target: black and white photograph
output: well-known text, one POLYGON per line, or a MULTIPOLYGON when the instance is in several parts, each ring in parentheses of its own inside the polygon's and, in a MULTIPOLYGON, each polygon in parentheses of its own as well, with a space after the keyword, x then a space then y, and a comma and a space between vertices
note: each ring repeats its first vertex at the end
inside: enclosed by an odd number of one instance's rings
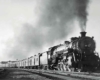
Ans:
POLYGON ((100 0, 0 0, 0 80, 100 80, 100 0))

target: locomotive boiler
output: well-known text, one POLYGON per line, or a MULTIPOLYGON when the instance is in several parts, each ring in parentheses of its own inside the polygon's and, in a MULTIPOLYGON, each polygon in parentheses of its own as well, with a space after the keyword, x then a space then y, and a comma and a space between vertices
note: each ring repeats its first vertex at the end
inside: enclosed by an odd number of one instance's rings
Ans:
MULTIPOLYGON (((81 36, 79 37, 73 37, 72 36, 71 41, 66 41, 62 46, 62 44, 55 46, 50 49, 51 51, 51 65, 53 68, 60 69, 58 68, 60 63, 61 63, 62 66, 66 66, 67 68, 67 70, 69 70, 73 68, 74 70, 87 71, 96 71, 98 69, 99 65, 99 57, 95 51, 96 45, 95 41, 94 41, 93 37, 86 36, 86 32, 81 32, 81 36), (60 49, 63 45, 63 48, 59 50, 59 47, 60 49)), ((62 67, 63 71, 64 69, 64 67, 62 67)), ((61 69, 61 67, 59 68, 61 69)))
POLYGON ((90 37, 86 36, 86 32, 81 32, 81 37, 77 37, 79 38, 75 37, 71 38, 72 45, 72 49, 77 50, 81 52, 85 52, 92 53, 95 51, 95 44, 96 46, 94 39, 93 41, 93 37, 90 37))

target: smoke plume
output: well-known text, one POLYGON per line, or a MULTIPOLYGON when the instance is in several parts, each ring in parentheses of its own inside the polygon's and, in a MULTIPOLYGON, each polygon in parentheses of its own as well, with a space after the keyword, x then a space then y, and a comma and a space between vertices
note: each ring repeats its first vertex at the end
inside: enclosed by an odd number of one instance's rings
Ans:
POLYGON ((43 51, 43 49, 45 46, 49 48, 49 47, 53 46, 55 42, 58 42, 59 45, 61 40, 66 40, 66 37, 72 33, 73 32, 75 32, 75 22, 77 17, 79 20, 80 25, 81 23, 81 28, 82 28, 86 25, 87 15, 86 9, 88 0, 45 0, 45 2, 36 9, 40 10, 37 12, 42 12, 37 16, 39 16, 38 19, 39 19, 37 23, 35 26, 28 23, 24 23, 20 31, 16 37, 16 45, 14 42, 14 46, 8 51, 13 58, 21 59, 30 56, 28 55, 33 55, 43 51), (19 55, 20 53, 20 57, 19 55))
POLYGON ((76 0, 76 14, 78 18, 80 26, 82 31, 85 31, 86 29, 87 16, 88 12, 87 14, 87 8, 89 0, 76 0))
POLYGON ((78 17, 79 23, 82 31, 85 31, 86 29, 87 16, 88 12, 87 14, 87 8, 89 0, 76 0, 76 14, 78 17))

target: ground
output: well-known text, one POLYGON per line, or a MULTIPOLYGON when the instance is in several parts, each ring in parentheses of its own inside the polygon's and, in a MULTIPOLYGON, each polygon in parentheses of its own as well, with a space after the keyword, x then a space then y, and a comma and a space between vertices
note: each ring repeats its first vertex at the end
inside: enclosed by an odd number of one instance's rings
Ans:
POLYGON ((14 70, 9 70, 11 71, 7 74, 9 75, 7 75, 1 79, 0 80, 52 80, 50 79, 49 79, 45 77, 44 77, 34 74, 24 71, 14 70))
MULTIPOLYGON (((30 72, 30 70, 25 70, 27 71, 20 69, 8 69, 4 71, 5 75, 1 76, 1 72, 0 75, 0 80, 85 80, 87 79, 83 78, 73 77, 69 75, 65 76, 61 75, 57 75, 52 73, 51 74, 47 73, 39 73, 32 71, 32 68, 30 72)), ((88 80, 92 80, 90 79, 89 79, 88 80)), ((66 72, 65 74, 67 74, 66 72)))

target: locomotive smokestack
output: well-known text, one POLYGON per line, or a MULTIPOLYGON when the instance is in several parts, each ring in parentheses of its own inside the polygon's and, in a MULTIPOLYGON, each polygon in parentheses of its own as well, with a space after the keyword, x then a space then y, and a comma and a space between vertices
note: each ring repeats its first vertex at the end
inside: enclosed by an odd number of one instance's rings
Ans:
POLYGON ((81 37, 85 37, 86 36, 86 32, 80 32, 81 36, 81 37))

